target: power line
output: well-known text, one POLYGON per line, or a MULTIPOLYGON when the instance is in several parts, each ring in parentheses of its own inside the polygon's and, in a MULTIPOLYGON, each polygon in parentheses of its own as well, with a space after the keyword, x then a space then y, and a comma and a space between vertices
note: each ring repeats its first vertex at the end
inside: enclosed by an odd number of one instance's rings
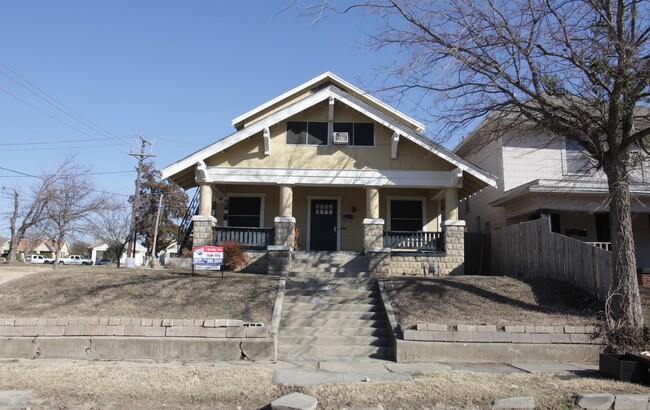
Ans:
POLYGON ((1 70, 0 71, 5 76, 31 93, 61 112, 62 112, 80 123, 96 132, 98 130, 102 132, 111 139, 115 141, 119 140, 119 138, 113 134, 82 115, 37 86, 15 71, 0 61, 0 65, 27 84, 41 93, 60 106, 59 107, 19 82, 1 70), (65 108, 65 110, 60 108, 61 107, 65 108), (71 112, 74 116, 70 114, 71 112))
POLYGON ((31 145, 48 145, 66 143, 89 142, 96 142, 98 139, 77 139, 75 140, 58 140, 48 141, 28 142, 6 143, 1 144, 4 146, 31 145))

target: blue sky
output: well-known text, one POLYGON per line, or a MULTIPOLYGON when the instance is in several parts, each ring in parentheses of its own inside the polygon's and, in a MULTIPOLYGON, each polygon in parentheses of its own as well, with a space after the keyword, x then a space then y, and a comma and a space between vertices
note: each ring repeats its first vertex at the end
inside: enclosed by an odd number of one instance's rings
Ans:
MULTIPOLYGON (((97 188, 125 195, 133 192, 135 158, 128 156, 126 152, 138 148, 136 138, 141 134, 154 141, 152 149, 157 166, 161 168, 232 133, 231 119, 327 70, 365 89, 380 88, 375 79, 376 69, 395 58, 388 50, 379 52, 366 48, 369 33, 374 30, 372 19, 346 15, 323 20, 316 24, 299 15, 291 0, 263 1, 38 1, 4 2, 0 23, 0 167, 29 174, 39 174, 55 168, 68 154, 75 153, 79 162, 101 175, 93 175, 97 188), (17 74, 81 116, 60 111, 16 83, 21 81, 17 74)), ((25 190, 35 181, 0 168, 0 186, 25 190)), ((5 235, 9 223, 4 216, 10 207, 7 193, 0 191, 0 233, 5 235)), ((418 117, 407 107, 401 106, 404 113, 418 117)))

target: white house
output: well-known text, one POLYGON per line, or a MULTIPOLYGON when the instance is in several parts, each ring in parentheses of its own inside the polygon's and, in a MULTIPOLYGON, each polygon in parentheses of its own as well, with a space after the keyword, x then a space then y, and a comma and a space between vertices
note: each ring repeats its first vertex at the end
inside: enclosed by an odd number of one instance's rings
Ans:
MULTIPOLYGON (((485 232, 532 219, 538 219, 542 214, 550 217, 553 231, 608 249, 610 240, 609 210, 607 201, 608 189, 606 176, 592 167, 585 151, 573 141, 555 138, 546 133, 515 128, 498 134, 482 123, 455 148, 454 153, 499 177, 497 187, 489 187, 465 199, 460 207, 460 212, 467 224, 467 230, 485 232)), ((650 163, 646 157, 630 177, 630 188, 633 195, 632 206, 633 226, 637 263, 640 268, 650 267, 650 163)))
MULTIPOLYGON (((97 260, 102 260, 104 252, 108 250, 109 245, 105 243, 99 243, 90 247, 90 258, 93 262, 94 265, 97 260)), ((144 266, 146 262, 147 252, 147 248, 140 244, 141 243, 136 243, 135 266, 144 266)), ((120 258, 120 264, 124 265, 126 261, 126 250, 120 258)), ((124 249, 128 249, 128 245, 124 249)))

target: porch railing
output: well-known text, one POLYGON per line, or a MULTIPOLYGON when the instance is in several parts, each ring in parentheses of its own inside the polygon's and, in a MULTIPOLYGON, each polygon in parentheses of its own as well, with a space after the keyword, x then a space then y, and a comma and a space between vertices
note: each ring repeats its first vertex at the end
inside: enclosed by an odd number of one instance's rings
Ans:
POLYGON ((611 242, 585 242, 591 245, 602 249, 607 251, 611 251, 611 242))
POLYGON ((387 247, 397 249, 415 249, 420 250, 443 251, 445 250, 444 237, 444 232, 423 232, 401 231, 384 231, 384 247, 387 247))
POLYGON ((215 230, 215 244, 219 244, 234 240, 246 248, 253 249, 257 248, 262 249, 274 244, 275 229, 271 228, 260 228, 238 227, 217 227, 215 230))

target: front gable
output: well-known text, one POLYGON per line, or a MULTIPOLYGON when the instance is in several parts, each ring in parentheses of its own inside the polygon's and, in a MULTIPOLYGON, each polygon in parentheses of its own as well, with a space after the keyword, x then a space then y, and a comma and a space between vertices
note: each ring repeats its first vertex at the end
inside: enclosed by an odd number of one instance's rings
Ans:
POLYGON ((171 178, 186 189, 217 177, 219 181, 242 182, 313 184, 420 187, 428 186, 459 187, 461 198, 490 185, 496 185, 495 179, 489 174, 472 165, 419 134, 419 128, 412 120, 368 95, 353 95, 336 86, 335 82, 326 82, 304 94, 297 90, 232 121, 240 129, 232 135, 165 168, 162 173, 164 178, 171 178), (358 129, 365 133, 363 146, 333 144, 333 131, 358 129), (295 129, 305 129, 310 126, 323 143, 313 146, 297 136, 295 129), (331 179, 322 171, 344 170, 346 177, 331 179), (372 144, 368 144, 368 130, 372 128, 372 144), (300 179, 300 170, 311 177, 300 179), (202 171, 194 168, 199 163, 202 171), (293 130, 288 137, 288 129, 293 130), (464 183, 459 182, 465 176, 464 183))

